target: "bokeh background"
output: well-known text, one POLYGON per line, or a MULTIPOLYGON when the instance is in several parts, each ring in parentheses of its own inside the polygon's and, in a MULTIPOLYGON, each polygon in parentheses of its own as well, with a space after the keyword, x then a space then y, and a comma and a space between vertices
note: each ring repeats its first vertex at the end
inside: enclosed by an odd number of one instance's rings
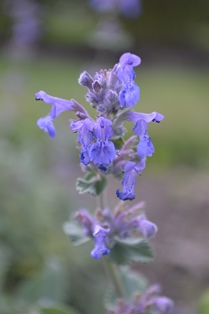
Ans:
MULTIPOLYGON (((209 127, 208 121, 209 111, 209 0, 141 0, 140 15, 131 19, 119 12, 99 12, 92 8, 87 0, 1 0, 0 5, 0 291, 0 314, 39 314, 39 305, 51 305, 62 308, 59 313, 83 314, 104 314, 102 297, 107 283, 100 263, 91 259, 89 253, 94 243, 74 249, 62 228, 63 224, 73 212, 84 206, 91 210, 96 206, 94 197, 79 195, 75 189, 75 179, 83 174, 79 167, 79 158, 75 146, 76 136, 71 133, 68 126, 68 119, 74 116, 65 113, 55 122, 58 132, 53 142, 36 125, 36 119, 47 114, 49 108, 46 104, 34 101, 34 93, 42 89, 52 95, 68 99, 73 98, 89 108, 84 97, 86 90, 77 83, 80 72, 86 69, 92 74, 101 68, 110 68, 116 63, 122 53, 129 51, 142 57, 142 64, 136 70, 136 80, 141 89, 141 98, 136 109, 142 112, 158 111, 165 115, 165 120, 159 125, 149 125, 150 134, 156 149, 154 156, 148 160, 146 169, 137 182, 137 201, 146 200, 148 217, 159 225, 159 232, 153 243, 156 253, 156 261, 148 265, 134 265, 135 269, 139 270, 147 276, 151 283, 160 282, 164 294, 175 300, 176 307, 174 314, 209 314, 209 308, 209 145, 208 141, 209 127)), ((109 177, 108 191, 109 207, 114 206, 117 201, 114 192, 121 184, 109 177)), ((51 314, 56 312, 40 312, 51 314)))

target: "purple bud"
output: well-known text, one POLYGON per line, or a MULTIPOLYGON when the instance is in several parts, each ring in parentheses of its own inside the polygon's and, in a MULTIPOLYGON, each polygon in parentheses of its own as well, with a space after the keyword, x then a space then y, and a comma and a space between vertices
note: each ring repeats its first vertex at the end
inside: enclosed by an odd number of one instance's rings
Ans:
POLYGON ((84 72, 80 74, 80 76, 78 80, 78 82, 80 85, 88 87, 90 89, 92 88, 93 80, 94 79, 90 76, 88 72, 84 71, 84 72))
POLYGON ((145 218, 147 217, 143 215, 141 215, 138 220, 138 227, 140 231, 143 235, 146 238, 150 238, 155 236, 158 230, 157 226, 153 223, 145 218))
POLYGON ((77 212, 76 217, 79 223, 84 227, 85 231, 85 235, 87 236, 91 236, 93 222, 92 218, 87 210, 83 209, 82 209, 77 212))

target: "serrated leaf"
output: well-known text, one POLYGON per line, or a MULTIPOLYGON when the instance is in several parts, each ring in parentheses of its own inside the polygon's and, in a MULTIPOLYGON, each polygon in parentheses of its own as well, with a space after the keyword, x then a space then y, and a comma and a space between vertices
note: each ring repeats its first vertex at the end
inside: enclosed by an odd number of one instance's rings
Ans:
POLYGON ((111 260, 115 263, 119 265, 125 265, 130 264, 134 262, 138 262, 145 263, 152 261, 154 257, 154 254, 152 249, 149 243, 144 239, 133 239, 129 238, 125 239, 121 239, 117 238, 116 243, 113 248, 112 248, 109 256, 111 260))
POLYGON ((92 238, 85 236, 82 226, 81 226, 75 221, 69 221, 71 222, 66 222, 63 227, 65 233, 68 235, 75 246, 78 246, 87 242, 92 238))
MULTIPOLYGON (((123 288, 123 293, 124 299, 129 300, 130 300, 134 293, 144 293, 148 286, 148 282, 144 276, 126 267, 122 267, 124 268, 121 268, 119 273, 118 276, 120 281, 123 288)), ((104 304, 106 309, 109 310, 113 309, 117 298, 114 287, 111 285, 109 285, 106 291, 104 298, 104 304)))
POLYGON ((86 174, 84 178, 78 178, 76 182, 76 188, 80 194, 87 193, 88 193, 94 196, 99 196, 97 195, 101 194, 105 187, 107 182, 106 178, 103 176, 97 176, 99 175, 92 172, 91 174, 90 172, 86 174))
POLYGON ((110 140, 114 143, 115 148, 119 150, 120 149, 121 149, 124 144, 124 142, 123 138, 119 137, 121 138, 116 138, 114 140, 114 138, 110 140))

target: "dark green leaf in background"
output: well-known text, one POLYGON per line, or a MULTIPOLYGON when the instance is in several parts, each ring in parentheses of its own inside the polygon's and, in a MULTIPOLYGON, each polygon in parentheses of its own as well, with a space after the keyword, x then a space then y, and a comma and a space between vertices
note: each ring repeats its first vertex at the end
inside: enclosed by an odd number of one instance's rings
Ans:
POLYGON ((38 273, 34 276, 27 280, 22 283, 17 291, 16 296, 19 300, 23 300, 26 303, 30 304, 34 304, 39 302, 43 300, 57 302, 63 302, 66 298, 66 294, 67 288, 69 283, 66 274, 66 270, 65 265, 61 261, 56 258, 50 258, 45 264, 43 270, 38 273))

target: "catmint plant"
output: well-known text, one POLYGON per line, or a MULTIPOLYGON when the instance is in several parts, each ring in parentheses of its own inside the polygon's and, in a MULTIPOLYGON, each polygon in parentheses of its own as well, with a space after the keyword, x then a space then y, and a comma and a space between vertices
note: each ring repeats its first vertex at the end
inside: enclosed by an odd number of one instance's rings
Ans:
POLYGON ((99 199, 99 206, 93 211, 83 208, 78 210, 64 225, 64 230, 69 236, 75 245, 82 244, 93 239, 94 245, 90 253, 93 259, 102 261, 111 279, 114 290, 110 286, 108 294, 114 296, 108 299, 115 300, 105 304, 110 314, 168 314, 174 303, 168 298, 161 295, 160 287, 156 284, 150 287, 146 284, 141 284, 141 277, 136 273, 124 267, 135 262, 150 262, 153 258, 153 253, 149 239, 155 236, 158 230, 157 226, 147 218, 144 208, 144 202, 133 204, 129 202, 136 198, 135 191, 137 176, 141 175, 146 166, 147 157, 151 157, 156 150, 148 133, 148 123, 160 123, 165 116, 157 112, 147 113, 136 112, 132 110, 140 98, 140 89, 135 80, 135 67, 140 66, 141 60, 137 55, 128 52, 121 56, 118 63, 109 70, 101 70, 92 77, 86 70, 79 76, 78 83, 88 89, 85 96, 87 102, 96 110, 93 118, 82 105, 73 99, 67 100, 49 95, 45 91, 40 91, 35 94, 37 100, 41 100, 50 105, 51 109, 48 115, 39 119, 36 124, 53 139, 57 133, 53 122, 63 111, 73 111, 76 118, 70 120, 70 130, 77 135, 77 147, 79 151, 81 168, 85 174, 83 178, 77 178, 76 187, 79 193, 89 193, 99 199), (120 200, 112 210, 108 207, 104 198, 104 191, 107 183, 107 179, 111 174, 121 182, 115 189, 115 195, 120 200), (125 137, 126 130, 125 123, 131 123, 133 133, 129 138, 125 137))

